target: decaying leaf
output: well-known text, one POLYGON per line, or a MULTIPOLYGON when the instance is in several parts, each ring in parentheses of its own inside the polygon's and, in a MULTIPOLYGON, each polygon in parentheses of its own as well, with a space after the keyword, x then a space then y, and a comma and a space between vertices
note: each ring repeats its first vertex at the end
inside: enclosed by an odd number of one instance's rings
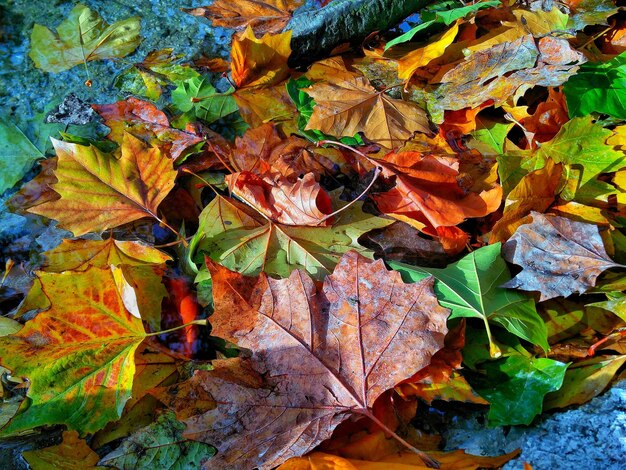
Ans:
POLYGON ((256 35, 270 33, 274 34, 282 31, 290 19, 293 12, 303 4, 303 0, 239 0, 235 1, 225 0, 218 0, 209 6, 183 10, 193 15, 207 18, 216 26, 231 28, 241 31, 250 26, 256 35))
POLYGON ((319 82, 304 90, 308 94, 315 100, 316 105, 306 128, 322 131, 327 134, 339 137, 347 136, 351 137, 360 132, 364 133, 367 138, 387 148, 393 148, 408 140, 414 132, 430 133, 428 120, 424 111, 415 103, 391 98, 382 91, 377 91, 365 77, 357 76, 341 81, 332 81, 332 75, 327 82, 319 82))
POLYGON ((198 468, 211 458, 215 451, 211 446, 203 443, 187 440, 182 437, 184 425, 176 420, 171 412, 159 416, 154 423, 138 431, 128 438, 116 449, 102 458, 98 464, 124 469, 137 468, 178 468, 182 469, 189 468, 198 468))
POLYGON ((563 217, 545 215, 532 211, 532 223, 521 226, 503 247, 503 255, 507 261, 517 264, 523 268, 522 272, 502 286, 505 287, 540 292, 540 302, 556 297, 566 297, 576 292, 583 293, 595 285, 596 279, 605 269, 623 266, 616 263, 607 256, 597 225, 576 222, 563 217))
POLYGON ((44 26, 35 23, 31 36, 31 49, 29 55, 37 67, 49 72, 56 73, 69 69, 84 62, 94 60, 123 57, 134 51, 140 43, 140 17, 134 17, 128 18, 109 25, 102 19, 98 13, 79 3, 73 8, 68 17, 57 28, 58 36, 44 26))
POLYGON ((6 436, 41 425, 64 424, 82 434, 97 431, 110 421, 118 419, 130 395, 135 370, 134 357, 135 351, 146 335, 140 318, 133 315, 126 307, 112 269, 91 268, 82 272, 40 273, 38 277, 44 291, 51 300, 51 308, 32 319, 16 334, 0 338, 0 362, 17 376, 28 378, 31 383, 28 393, 29 400, 21 407, 18 413, 0 433, 6 436))
POLYGON ((93 231, 100 231, 145 217, 153 217, 158 219, 157 210, 159 204, 173 187, 176 174, 172 167, 172 162, 157 148, 149 146, 126 132, 122 145, 121 157, 117 159, 112 155, 103 153, 94 146, 86 146, 53 140, 58 159, 55 175, 59 181, 51 186, 62 198, 30 208, 30 212, 58 220, 61 226, 70 230, 77 236, 93 231))
POLYGON ((271 468, 293 456, 305 454, 330 435, 335 427, 353 413, 371 416, 370 409, 377 397, 400 381, 428 364, 433 354, 443 346, 448 311, 439 306, 432 292, 432 278, 410 285, 403 284, 399 274, 387 271, 382 261, 372 262, 351 251, 340 260, 332 275, 326 277, 323 290, 317 293, 313 281, 303 271, 294 271, 288 279, 276 280, 262 275, 257 279, 245 278, 209 261, 214 287, 215 312, 211 318, 214 333, 254 352, 250 363, 266 379, 262 388, 253 388, 229 379, 227 370, 198 371, 204 378, 202 385, 219 404, 216 409, 186 420, 185 436, 216 445, 219 453, 207 464, 212 468, 228 468, 233 466, 271 468))

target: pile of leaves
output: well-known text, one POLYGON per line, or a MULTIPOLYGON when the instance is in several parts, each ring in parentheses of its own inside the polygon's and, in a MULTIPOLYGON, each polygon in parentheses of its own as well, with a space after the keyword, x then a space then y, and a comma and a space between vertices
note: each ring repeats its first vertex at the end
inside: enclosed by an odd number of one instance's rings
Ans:
MULTIPOLYGON (((86 108, 108 127, 106 137, 73 125, 52 137, 53 155, 39 154, 41 171, 12 197, 9 204, 18 213, 49 218, 74 235, 29 264, 8 261, 2 287, 15 293, 15 308, 1 318, 0 363, 4 369, 0 437, 25 435, 53 425, 66 425, 61 445, 23 453, 33 469, 79 461, 81 468, 276 468, 420 468, 439 464, 444 468, 498 467, 517 454, 488 458, 437 450, 441 439, 420 431, 415 410, 446 401, 485 407, 490 425, 530 424, 541 412, 581 404, 606 389, 625 363, 626 213, 626 17, 611 0, 518 3, 490 0, 466 5, 457 0, 432 3, 391 32, 370 35, 359 47, 346 47, 300 71, 289 67, 291 31, 285 28, 301 0, 216 0, 212 5, 189 12, 234 30, 230 59, 203 56, 187 64, 172 50, 153 51, 114 80, 125 100, 86 108)), ((43 73, 55 73, 92 60, 126 56, 139 44, 139 18, 108 25, 98 14, 79 4, 55 32, 38 24, 33 30, 30 56, 43 73)), ((14 125, 2 124, 2 137, 16 163, 38 149, 14 125)), ((2 191, 14 185, 25 170, 18 164, 3 176, 2 191)))

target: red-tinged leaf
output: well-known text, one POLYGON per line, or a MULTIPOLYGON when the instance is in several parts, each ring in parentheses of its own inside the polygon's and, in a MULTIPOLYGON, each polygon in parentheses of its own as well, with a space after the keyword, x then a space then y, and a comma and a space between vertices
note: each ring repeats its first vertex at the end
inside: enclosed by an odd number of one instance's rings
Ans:
POLYGON ((49 201, 31 208, 27 211, 58 220, 61 227, 71 230, 76 237, 91 231, 101 231, 145 217, 156 217, 158 206, 173 187, 176 175, 171 161, 157 148, 149 146, 126 132, 122 143, 121 156, 118 160, 112 155, 103 153, 94 146, 87 146, 52 140, 59 160, 54 174, 58 181, 51 186, 61 197, 57 200, 49 201))
POLYGON ((82 272, 69 272, 58 274, 40 273, 38 277, 44 291, 51 300, 51 307, 26 323, 18 333, 0 338, 0 362, 16 376, 28 378, 31 383, 28 393, 29 399, 17 414, 0 433, 5 436, 43 425, 64 424, 82 434, 98 431, 107 423, 119 418, 126 402, 130 398, 135 368, 134 358, 135 350, 145 337, 141 319, 132 315, 127 309, 112 270, 92 268, 82 272))
POLYGON ((454 226, 471 217, 482 217, 496 210, 500 206, 502 191, 500 185, 479 194, 465 191, 459 184, 458 164, 450 158, 436 157, 415 152, 389 153, 381 160, 371 160, 383 168, 383 175, 395 182, 395 187, 389 191, 371 196, 383 213, 401 215, 429 225, 435 228, 454 226))
POLYGON ((195 373, 205 379, 199 383, 219 404, 216 409, 186 420, 186 437, 217 445, 219 454, 210 462, 211 468, 229 468, 233 465, 268 469, 293 456, 306 453, 330 435, 335 427, 352 413, 373 416, 370 410, 374 402, 381 394, 429 363, 432 356, 442 345, 448 311, 439 306, 432 292, 432 278, 410 285, 404 284, 399 276, 386 270, 382 261, 372 262, 350 251, 341 260, 332 275, 326 277, 323 290, 317 293, 313 281, 302 271, 294 271, 289 279, 275 280, 262 275, 258 278, 245 278, 207 260, 212 276, 216 310, 212 317, 213 333, 253 351, 251 366, 266 379, 262 388, 245 386, 238 380, 230 380, 226 370, 195 373))
POLYGON ((281 178, 273 179, 269 177, 262 178, 250 172, 243 172, 229 175, 225 178, 231 192, 273 221, 281 224, 297 226, 328 226, 331 221, 325 217, 333 211, 330 197, 315 180, 314 173, 308 173, 293 183, 281 178))
POLYGON ((93 109, 104 119, 106 125, 111 129, 108 138, 118 143, 122 142, 124 133, 129 132, 136 136, 148 141, 156 139, 158 144, 169 148, 168 154, 175 160, 188 148, 202 141, 202 136, 172 128, 166 115, 150 102, 140 100, 131 96, 124 101, 103 105, 92 105, 93 109))

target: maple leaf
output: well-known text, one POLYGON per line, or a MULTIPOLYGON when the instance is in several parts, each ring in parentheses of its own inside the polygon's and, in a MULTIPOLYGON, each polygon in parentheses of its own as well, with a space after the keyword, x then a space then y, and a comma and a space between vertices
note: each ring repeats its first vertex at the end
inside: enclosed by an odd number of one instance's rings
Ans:
POLYGON ((60 226, 72 231, 77 236, 93 231, 100 231, 145 217, 152 217, 158 220, 157 207, 173 187, 176 174, 172 167, 172 161, 163 155, 158 148, 148 146, 130 134, 125 133, 121 149, 121 156, 118 160, 113 156, 102 152, 93 146, 85 146, 53 140, 58 159, 55 175, 59 181, 51 186, 62 198, 27 209, 31 212, 60 221, 60 226))
POLYGON ((526 35, 509 42, 498 43, 487 49, 474 52, 450 70, 444 67, 445 73, 432 79, 435 83, 441 83, 428 99, 428 108, 434 121, 439 124, 442 120, 444 110, 459 110, 465 108, 475 108, 491 99, 496 107, 512 99, 514 103, 526 90, 535 86, 559 86, 578 70, 579 65, 587 60, 582 54, 572 49, 566 39, 543 37, 536 42, 532 35, 526 35))
POLYGON ((43 290, 51 299, 51 308, 40 313, 15 334, 0 338, 0 362, 17 376, 29 377, 31 383, 27 400, 18 413, 0 433, 6 436, 38 426, 53 424, 64 424, 82 434, 97 431, 108 422, 119 418, 125 404, 130 397, 135 367, 134 358, 135 350, 145 337, 142 321, 127 310, 112 269, 91 268, 83 272, 39 273, 38 278, 43 290))
POLYGON ((502 191, 499 185, 487 191, 483 191, 479 194, 468 192, 459 185, 458 163, 451 159, 438 158, 431 155, 423 155, 417 152, 388 153, 382 160, 370 160, 383 168, 382 174, 389 178, 395 177, 396 186, 389 191, 373 195, 372 198, 383 213, 399 215, 428 224, 436 228, 442 226, 455 226, 470 217, 482 217, 498 209, 500 207, 502 191))
POLYGON ((183 10, 191 15, 204 17, 210 20, 214 26, 230 28, 241 31, 250 26, 256 35, 282 32, 291 18, 293 12, 303 4, 303 0, 238 0, 234 2, 230 0, 218 0, 209 6, 183 10))
POLYGON ((303 271, 294 271, 288 279, 276 280, 263 275, 256 279, 247 279, 208 260, 213 281, 215 312, 211 318, 214 334, 254 351, 251 365, 267 379, 262 388, 245 386, 240 380, 229 380, 225 371, 199 371, 202 387, 211 394, 217 403, 217 408, 186 420, 186 437, 214 444, 218 449, 217 456, 208 464, 213 468, 227 468, 233 465, 268 469, 295 455, 306 453, 330 435, 335 427, 353 413, 374 417, 370 410, 377 397, 400 381, 428 364, 433 354, 443 346, 448 311, 440 306, 432 292, 432 278, 410 285, 403 284, 398 274, 386 270, 382 261, 371 262, 354 251, 344 255, 332 274, 325 278, 323 290, 317 293, 313 281, 303 271))
POLYGON ((353 136, 361 131, 367 138, 387 148, 393 148, 408 140, 414 132, 430 133, 428 120, 424 111, 415 103, 391 98, 382 91, 377 91, 365 77, 355 76, 349 79, 338 81, 319 82, 303 90, 314 99, 316 104, 305 130, 314 129, 336 137, 353 136))
MULTIPOLYGON (((190 246, 198 253, 204 253, 228 268, 250 275, 262 272, 286 278, 294 269, 303 269, 318 280, 330 273, 342 254, 352 249, 356 249, 368 257, 372 256, 371 251, 364 248, 358 243, 358 238, 365 232, 390 225, 393 221, 366 214, 361 209, 363 203, 357 202, 337 216, 333 224, 326 227, 300 227, 277 224, 267 220, 258 213, 234 199, 218 196, 201 212, 199 229, 190 246)), ((202 270, 196 280, 201 281, 208 273, 202 270)), ((335 199, 334 206, 340 208, 346 203, 335 199)))
POLYGON ((124 57, 134 51, 140 43, 140 17, 134 17, 128 18, 109 25, 94 11, 79 3, 73 8, 68 17, 57 28, 58 37, 47 28, 38 24, 34 25, 31 37, 31 49, 29 55, 37 67, 49 72, 56 73, 69 69, 79 64, 89 61, 103 59, 124 57))
POLYGON ((574 199, 577 193, 585 191, 588 186, 592 186, 598 176, 602 173, 614 172, 626 166, 626 157, 623 152, 607 144, 607 140, 614 136, 613 132, 604 128, 590 116, 575 118, 564 124, 556 136, 551 140, 545 143, 533 154, 532 158, 526 160, 522 165, 528 169, 542 168, 548 158, 565 165, 565 176, 570 182, 564 189, 561 197, 567 200, 574 199))
POLYGON ((452 309, 451 318, 461 317, 482 319, 487 333, 491 355, 497 357, 502 353, 492 339, 489 323, 493 322, 503 327, 513 334, 540 346, 545 350, 549 350, 546 327, 536 310, 533 300, 519 292, 503 288, 502 284, 510 280, 510 274, 506 264, 500 255, 500 243, 495 243, 481 248, 467 255, 457 262, 450 265, 444 269, 439 269, 411 266, 395 262, 388 262, 392 268, 401 272, 407 280, 417 281, 431 275, 437 279, 435 290, 442 305, 452 309))
POLYGON ((503 247, 503 255, 507 261, 520 265, 524 270, 502 286, 530 291, 540 291, 540 301, 542 301, 561 296, 566 297, 575 292, 583 293, 595 285, 596 278, 606 269, 625 266, 616 263, 607 256, 597 225, 576 222, 560 216, 549 216, 532 211, 532 223, 521 226, 503 247))
POLYGON ((22 454, 32 470, 43 470, 53 468, 80 468, 86 470, 96 470, 99 459, 99 457, 89 446, 85 440, 79 438, 78 432, 73 431, 64 431, 62 435, 62 440, 61 444, 41 449, 31 450, 23 452, 22 454))
POLYGON ((169 146, 169 153, 173 159, 179 158, 186 149, 202 141, 202 137, 195 134, 171 128, 166 115, 151 103, 129 96, 125 101, 104 105, 92 105, 93 109, 105 120, 105 124, 111 129, 108 138, 118 143, 122 143, 124 134, 128 132, 147 141, 155 136, 160 147, 169 146))
POLYGON ((277 84, 289 76, 289 69, 287 65, 287 61, 291 52, 290 42, 291 38, 291 30, 278 34, 266 34, 260 39, 256 38, 252 29, 249 25, 242 35, 233 39, 231 54, 231 68, 233 81, 238 88, 247 88, 266 87, 277 84))
POLYGON ((276 171, 294 183, 300 175, 313 172, 317 180, 322 173, 335 173, 335 165, 345 164, 345 158, 340 151, 333 148, 327 148, 317 147, 309 141, 295 136, 290 136, 285 139, 281 138, 276 127, 273 123, 266 123, 259 127, 247 130, 243 136, 236 138, 231 161, 241 171, 249 171, 261 175, 276 171))
POLYGON ((322 226, 329 225, 330 221, 326 216, 332 213, 332 205, 330 197, 320 186, 316 181, 313 173, 306 173, 303 178, 291 183, 283 178, 260 177, 250 172, 241 172, 226 176, 226 181, 232 193, 241 199, 274 222, 295 226, 322 226))

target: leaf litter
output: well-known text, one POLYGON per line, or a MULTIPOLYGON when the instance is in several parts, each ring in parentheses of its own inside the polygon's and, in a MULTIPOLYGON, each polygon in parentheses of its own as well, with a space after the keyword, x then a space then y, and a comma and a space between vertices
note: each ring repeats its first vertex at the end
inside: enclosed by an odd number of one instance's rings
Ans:
MULTIPOLYGON (((10 208, 55 220, 75 236, 18 269, 8 259, 1 289, 14 289, 18 306, 8 313, 0 341, 0 364, 13 382, 3 382, 3 438, 55 425, 67 427, 60 445, 23 453, 34 469, 78 458, 85 465, 142 468, 153 466, 196 468, 424 468, 496 468, 517 454, 491 458, 438 450, 438 437, 421 434, 416 409, 446 401, 461 409, 467 402, 484 408, 491 426, 531 424, 543 411, 586 403, 622 374, 626 340, 624 171, 623 44, 624 27, 613 1, 567 2, 545 10, 538 4, 504 4, 498 1, 433 3, 424 8, 422 22, 375 35, 301 71, 290 67, 291 31, 286 27, 303 2, 279 0, 218 2, 188 12, 234 30, 229 68, 217 57, 184 64, 175 50, 152 51, 119 74, 114 85, 132 96, 115 103, 91 105, 110 131, 87 137, 52 130, 53 147, 29 141, 12 123, 2 123, 3 162, 15 157, 1 189, 12 187, 30 162, 40 160, 43 171, 12 196, 10 208), (217 84, 221 72, 229 77, 231 88, 217 84)), ((57 73, 88 61, 125 57, 140 44, 138 17, 108 25, 96 12, 78 4, 55 32, 36 24, 29 56, 43 73, 57 73)))

